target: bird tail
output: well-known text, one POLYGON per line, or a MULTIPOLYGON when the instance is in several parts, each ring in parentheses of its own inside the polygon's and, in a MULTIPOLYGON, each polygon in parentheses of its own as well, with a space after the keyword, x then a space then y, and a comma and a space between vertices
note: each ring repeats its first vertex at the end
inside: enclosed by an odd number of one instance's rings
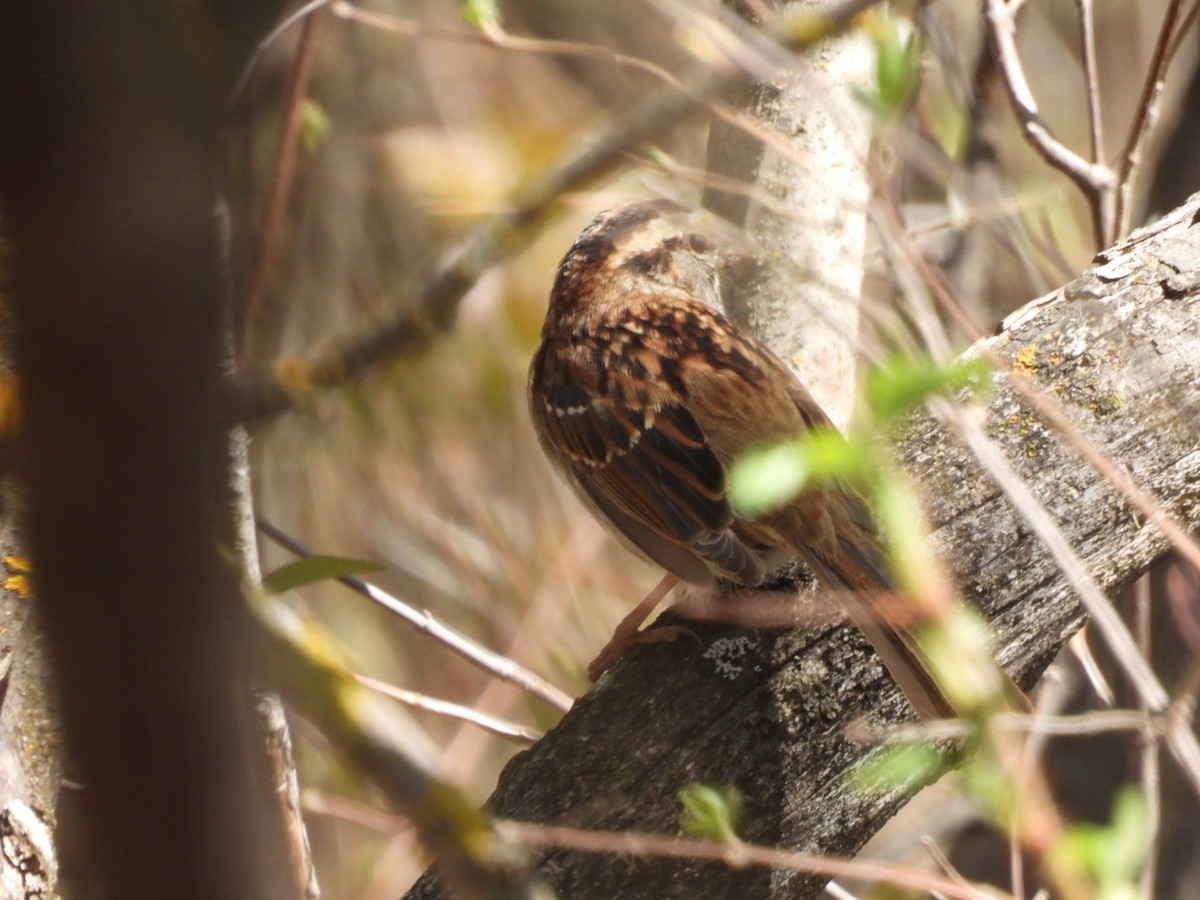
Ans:
POLYGON ((920 717, 924 719, 953 718, 958 714, 932 673, 915 637, 911 610, 906 611, 907 622, 901 621, 896 600, 896 588, 883 571, 883 562, 852 541, 838 537, 839 551, 824 558, 808 552, 806 560, 826 587, 834 593, 852 621, 865 635, 920 717))
MULTIPOLYGON (((954 717, 958 712, 935 677, 929 663, 916 638, 916 630, 928 623, 914 607, 902 603, 894 584, 884 571, 884 564, 873 543, 856 542, 839 535, 837 554, 826 559, 816 559, 813 569, 828 587, 838 592, 840 601, 852 621, 866 636, 921 718, 930 719, 954 717)), ((1013 707, 1025 711, 1033 709, 1028 698, 993 659, 989 662, 996 678, 997 694, 1013 707)))

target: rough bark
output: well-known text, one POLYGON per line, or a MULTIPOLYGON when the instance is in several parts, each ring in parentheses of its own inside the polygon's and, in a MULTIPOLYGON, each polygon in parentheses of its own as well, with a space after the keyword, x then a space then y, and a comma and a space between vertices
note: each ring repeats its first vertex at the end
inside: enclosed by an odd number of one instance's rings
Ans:
MULTIPOLYGON (((19 506, 15 491, 6 483, 0 486, 0 898, 49 898, 57 895, 58 855, 53 835, 61 778, 61 736, 55 712, 43 644, 31 619, 32 599, 26 549, 16 526, 19 506)), ((8 243, 0 224, 0 372, 8 378, 12 360, 9 309, 8 243)))
MULTIPOLYGON (((637 648, 605 676, 539 744, 510 761, 489 804, 497 814, 523 820, 613 830, 678 831, 678 790, 691 783, 734 783, 746 798, 741 833, 744 839, 813 852, 852 855, 918 786, 870 795, 850 786, 846 771, 873 751, 844 737, 845 726, 863 716, 876 726, 903 721, 908 710, 862 638, 846 625, 767 631, 704 624, 695 628, 703 647, 689 640, 637 648)), ((990 345, 1062 405, 1075 427, 1119 463, 1188 530, 1200 526, 1200 224, 1199 194, 1167 218, 1105 253, 1080 278, 1012 315, 990 345)), ((1031 685, 1085 618, 1072 590, 997 488, 945 428, 927 414, 918 414, 894 447, 896 456, 923 491, 938 548, 957 575, 964 596, 993 627, 998 657, 1020 684, 1031 685)), ((986 432, 1053 515, 1096 579, 1109 593, 1117 592, 1167 551, 1168 541, 1087 465, 998 374, 986 406, 986 432)), ((558 851, 543 856, 540 868, 561 895, 575 898, 720 896, 805 897, 819 894, 819 882, 783 873, 558 851)), ((428 872, 407 897, 439 896, 435 878, 428 872)))
POLYGON ((42 642, 31 620, 31 599, 23 549, 12 525, 15 504, 8 490, 2 504, 4 523, 0 528, 0 551, 3 555, 3 585, 0 589, 0 898, 48 898, 57 896, 58 857, 53 835, 61 776, 61 736, 55 714, 42 642))

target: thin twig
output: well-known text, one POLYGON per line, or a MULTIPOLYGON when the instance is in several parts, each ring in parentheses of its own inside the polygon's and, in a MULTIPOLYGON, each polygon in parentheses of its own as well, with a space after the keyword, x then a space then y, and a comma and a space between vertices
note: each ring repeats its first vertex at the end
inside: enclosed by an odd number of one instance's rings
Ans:
POLYGON ((1183 4, 1181 0, 1169 0, 1151 59, 1151 63, 1135 112, 1123 152, 1117 183, 1115 220, 1122 235, 1128 232, 1132 215, 1131 197, 1134 184, 1141 164, 1145 138, 1158 113, 1158 107, 1165 84, 1166 71, 1171 60, 1170 46, 1174 37, 1183 4))
POLYGON ((1087 101, 1091 159, 1094 164, 1102 164, 1104 160, 1104 140, 1099 78, 1096 56, 1096 49, 1093 0, 1076 0, 1080 22, 1080 35, 1087 101))
MULTIPOLYGON (((1061 680, 1051 679, 1036 696, 1034 713, 1029 719, 1033 727, 1020 743, 1017 777, 1013 781, 1014 803, 1022 804, 1030 801, 1021 785, 1034 774, 1043 776, 1040 767, 1047 741, 1047 732, 1039 729, 1044 720, 1060 712, 1070 694, 1070 688, 1061 680)), ((1019 839, 1020 835, 1015 827, 1009 827, 1008 832, 1009 868, 1012 888, 1015 895, 1022 898, 1026 896, 1026 870, 1025 857, 1019 839)), ((1044 777, 1039 777, 1036 784, 1044 784, 1044 777)))
POLYGON ((1001 900, 1012 896, 990 886, 960 885, 951 879, 901 866, 798 853, 739 842, 723 842, 635 832, 604 832, 557 826, 545 826, 500 819, 496 824, 499 831, 512 839, 532 846, 565 848, 580 852, 657 858, 717 861, 734 868, 755 865, 819 876, 859 879, 911 888, 957 900, 1001 900))
POLYGON ((345 0, 338 0, 331 5, 331 14, 344 20, 378 30, 413 37, 467 44, 500 50, 546 55, 574 57, 601 61, 646 72, 670 86, 679 87, 679 82, 669 71, 648 60, 600 46, 562 40, 539 39, 513 35, 493 25, 480 30, 439 28, 413 19, 404 19, 360 8, 345 0))
MULTIPOLYGON (((1161 830, 1162 808, 1159 735, 1149 726, 1139 733, 1139 778, 1146 810, 1147 826, 1146 842, 1147 854, 1139 882, 1140 896, 1145 900, 1151 900, 1155 897, 1158 851, 1161 830)), ((1140 651, 1147 660, 1151 658, 1151 624, 1152 600, 1151 593, 1152 579, 1150 573, 1144 573, 1135 584, 1133 591, 1135 627, 1140 651)), ((1143 703, 1142 710, 1148 712, 1143 703)))
POLYGON ((1055 138, 1042 118, 1022 66, 1015 40, 1015 20, 1018 4, 997 0, 986 0, 985 5, 989 36, 994 46, 1001 75, 1018 123, 1026 140, 1048 164, 1062 172, 1078 186, 1088 200, 1091 211, 1094 237, 1098 247, 1108 246, 1115 231, 1113 224, 1116 220, 1113 194, 1116 180, 1111 168, 1096 162, 1090 162, 1055 138))
POLYGON ((541 732, 462 705, 398 687, 367 676, 355 675, 356 680, 362 685, 411 707, 470 724, 497 736, 528 745, 533 744, 543 736, 541 732))
POLYGON ((946 876, 964 888, 972 889, 970 882, 961 874, 935 840, 927 835, 922 835, 920 842, 935 864, 946 876))
POLYGON ((297 147, 303 120, 303 104, 308 88, 313 62, 318 7, 303 19, 292 70, 272 175, 265 205, 254 264, 241 309, 241 326, 238 338, 237 361, 239 368, 245 364, 252 349, 265 297, 269 290, 284 218, 294 176, 297 147))
POLYGON ((441 873, 457 896, 542 900, 548 895, 525 864, 514 865, 512 849, 495 829, 492 820, 461 790, 434 775, 433 752, 422 748, 424 734, 382 698, 358 684, 340 662, 343 651, 320 626, 303 620, 276 598, 247 589, 247 601, 239 610, 242 620, 230 626, 245 629, 253 643, 261 676, 277 687, 290 706, 318 727, 344 761, 376 785, 388 802, 414 822, 423 847, 437 857, 441 873))
POLYGON ((310 0, 282 21, 258 43, 253 52, 249 57, 236 84, 230 94, 230 105, 235 104, 260 62, 266 50, 298 22, 304 20, 317 10, 328 4, 331 0, 310 0))
POLYGON ((1104 706, 1111 708, 1116 705, 1116 697, 1114 692, 1093 654, 1087 639, 1087 628, 1086 626, 1070 638, 1068 645, 1069 649, 1075 658, 1092 689, 1104 706))
POLYGON ((829 881, 824 888, 824 893, 835 900, 857 900, 857 898, 849 891, 841 886, 835 881, 829 881))
POLYGON ((378 833, 392 835, 412 830, 412 824, 407 818, 381 809, 377 806, 319 789, 307 788, 301 793, 301 803, 306 814, 324 816, 338 819, 378 833))
POLYGON ((1066 824, 1055 800, 1046 775, 1032 751, 1037 742, 1036 736, 1027 738, 1000 730, 985 729, 987 748, 1006 776, 1012 792, 1010 802, 990 806, 997 823, 1007 828, 1013 853, 1018 857, 1012 868, 1017 877, 1015 884, 1021 884, 1023 873, 1018 846, 1037 861, 1054 887, 1058 897, 1082 899, 1094 896, 1095 885, 1091 876, 1076 858, 1056 852, 1061 847, 1066 824))
POLYGON ((1186 12, 1181 16, 1178 27, 1167 53, 1168 63, 1172 62, 1180 49, 1189 31, 1200 12, 1200 0, 1193 0, 1186 12))
MULTIPOLYGON (((573 698, 541 677, 512 660, 495 653, 467 637, 456 632, 436 619, 426 610, 419 610, 388 593, 353 576, 342 576, 336 580, 405 620, 415 628, 443 644, 473 664, 496 677, 515 684, 560 710, 567 711, 573 703, 573 698)), ((297 556, 305 557, 313 555, 303 544, 259 516, 256 520, 259 529, 271 539, 297 556)))
MULTIPOLYGON (((1102 710, 1070 715, 1056 715, 1044 712, 1039 705, 1038 712, 1030 713, 998 712, 989 722, 989 726, 1000 732, 1022 733, 1035 738, 1093 736, 1100 734, 1154 731, 1158 735, 1166 731, 1167 715, 1152 716, 1143 711, 1127 710, 1102 710)), ((963 739, 971 736, 977 727, 974 723, 956 719, 906 723, 885 728, 873 727, 861 721, 844 730, 847 740, 869 745, 920 743, 963 739)))

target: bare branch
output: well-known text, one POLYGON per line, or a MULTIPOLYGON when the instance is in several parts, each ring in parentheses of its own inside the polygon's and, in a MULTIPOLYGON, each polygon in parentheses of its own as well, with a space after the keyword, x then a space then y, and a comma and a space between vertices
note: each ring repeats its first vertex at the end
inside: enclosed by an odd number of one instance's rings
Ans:
POLYGON ((713 860, 735 868, 754 865, 830 877, 844 877, 914 889, 955 900, 1012 900, 1012 895, 986 885, 972 885, 959 878, 941 877, 903 866, 857 861, 792 852, 735 841, 721 842, 644 833, 588 831, 574 828, 541 826, 512 821, 497 823, 502 831, 532 846, 546 848, 561 847, 588 853, 689 860, 713 860))
POLYGON ((1027 141, 1048 164, 1062 172, 1080 188, 1091 206, 1093 230, 1097 246, 1105 246, 1115 238, 1114 224, 1116 220, 1113 193, 1116 180, 1111 169, 1097 162, 1089 162, 1055 138, 1041 117, 1021 63, 1015 40, 1015 18, 1018 6, 1002 0, 986 0, 988 32, 996 53, 1003 81, 1019 125, 1027 141))
POLYGON ((263 302, 269 290, 277 249, 283 226, 283 220, 294 174, 297 149, 303 117, 303 102, 307 92, 315 48, 314 39, 319 7, 303 19, 280 130, 272 176, 258 235, 258 246, 250 278, 241 307, 241 328, 237 340, 237 360, 240 366, 246 363, 252 350, 263 302))
POLYGON ((356 675, 356 680, 362 685, 415 709, 420 709, 473 725, 490 733, 523 744, 533 744, 543 735, 539 732, 462 705, 403 689, 379 680, 361 675, 356 675))
MULTIPOLYGON (((392 613, 399 616, 419 631, 429 635, 477 667, 496 677, 514 684, 562 711, 569 709, 574 701, 571 696, 513 660, 496 653, 448 627, 437 619, 427 610, 418 610, 392 595, 353 576, 342 576, 336 580, 392 613)), ((257 521, 261 531, 281 546, 301 557, 312 556, 311 552, 298 541, 261 517, 257 521)))
POLYGON ((379 696, 357 683, 339 661, 340 650, 316 624, 302 622, 276 599, 264 596, 248 601, 241 624, 255 642, 263 673, 292 706, 316 725, 341 756, 378 787, 394 807, 412 820, 425 847, 435 855, 457 896, 493 900, 549 900, 553 895, 533 876, 517 849, 496 832, 491 821, 462 792, 435 777, 433 760, 420 751, 420 735, 379 696))
POLYGON ((1172 57, 1170 50, 1183 5, 1182 0, 1169 0, 1159 32, 1149 69, 1135 112, 1123 151, 1117 186, 1115 222, 1119 230, 1113 237, 1126 233, 1130 227, 1132 214, 1131 195, 1141 162, 1145 137, 1158 115, 1158 106, 1165 84, 1166 72, 1172 57))
POLYGON ((1102 113, 1100 102, 1099 76, 1096 59, 1096 47, 1093 0, 1076 0, 1080 18, 1081 42, 1087 101, 1091 157, 1094 164, 1104 164, 1104 143, 1102 113))

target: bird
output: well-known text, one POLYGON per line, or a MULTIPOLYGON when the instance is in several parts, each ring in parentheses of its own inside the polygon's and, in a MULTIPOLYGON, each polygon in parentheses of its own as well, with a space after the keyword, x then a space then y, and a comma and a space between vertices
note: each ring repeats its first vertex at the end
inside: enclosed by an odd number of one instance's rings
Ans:
POLYGON ((528 384, 529 413, 542 450, 591 513, 627 548, 687 583, 755 588, 786 561, 802 559, 826 589, 839 598, 852 622, 862 630, 921 718, 952 718, 956 711, 927 665, 908 624, 897 623, 894 612, 896 589, 886 575, 886 562, 867 502, 846 483, 811 484, 777 509, 753 518, 737 511, 729 496, 729 468, 743 454, 833 426, 826 414, 779 356, 721 312, 720 279, 722 248, 710 214, 661 198, 624 202, 597 215, 579 235, 557 268, 539 344, 530 366, 528 384))

